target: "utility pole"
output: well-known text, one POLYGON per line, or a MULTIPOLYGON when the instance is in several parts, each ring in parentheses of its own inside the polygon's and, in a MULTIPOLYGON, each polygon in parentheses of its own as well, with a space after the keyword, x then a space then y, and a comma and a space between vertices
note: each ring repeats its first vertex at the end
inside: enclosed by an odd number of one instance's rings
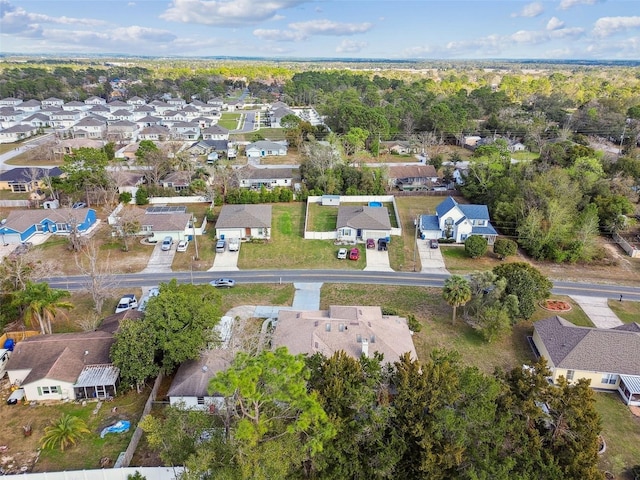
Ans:
POLYGON ((195 251, 195 260, 199 260, 198 246, 197 241, 196 231, 195 224, 196 219, 195 216, 192 216, 192 225, 194 241, 195 251))
POLYGON ((413 266, 413 271, 416 272, 417 268, 416 261, 417 251, 418 229, 418 223, 419 215, 416 215, 414 222, 415 235, 414 238, 414 245, 413 266))

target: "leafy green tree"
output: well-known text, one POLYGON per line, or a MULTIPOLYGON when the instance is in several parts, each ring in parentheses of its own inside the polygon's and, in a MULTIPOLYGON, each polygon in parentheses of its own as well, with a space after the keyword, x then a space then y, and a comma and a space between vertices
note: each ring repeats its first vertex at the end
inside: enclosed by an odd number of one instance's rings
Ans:
POLYGON ((551 294, 552 283, 534 267, 527 263, 523 262, 515 262, 494 267, 493 272, 499 277, 506 279, 506 293, 515 295, 518 300, 521 318, 529 319, 535 310, 538 302, 545 299, 551 294))
POLYGON ((123 385, 135 385, 139 393, 141 391, 141 387, 148 378, 154 377, 159 373, 159 368, 155 361, 155 356, 157 349, 157 341, 155 332, 145 319, 137 320, 125 319, 120 323, 120 328, 115 335, 115 341, 111 348, 110 355, 112 361, 120 370, 120 379, 123 385))
POLYGON ((136 151, 136 157, 139 162, 143 162, 150 152, 159 152, 159 147, 151 140, 141 140, 138 147, 136 151))
POLYGON ((179 406, 169 406, 164 409, 162 417, 147 414, 140 422, 140 426, 145 433, 149 444, 159 455, 164 464, 173 466, 184 465, 188 458, 196 453, 205 439, 217 433, 213 433, 217 427, 215 423, 215 418, 203 411, 189 409, 179 406))
POLYGON ((220 293, 213 287, 207 284, 202 285, 180 284, 174 279, 166 284, 161 284, 159 295, 146 305, 144 323, 155 331, 156 349, 155 355, 158 363, 163 371, 170 372, 184 361, 198 358, 202 350, 218 341, 214 332, 213 328, 220 320, 221 300, 220 293))
POLYGON ((63 164, 60 168, 67 175, 60 180, 60 186, 63 191, 72 195, 83 193, 89 204, 90 198, 90 193, 95 193, 100 190, 105 190, 112 184, 106 169, 108 163, 108 157, 104 150, 100 149, 88 148, 82 148, 75 150, 72 155, 64 155, 63 164))
POLYGON ((123 192, 119 194, 118 201, 122 203, 127 204, 131 202, 132 198, 133 198, 131 193, 129 192, 123 192))
POLYGON ((493 251, 501 260, 514 255, 517 253, 517 243, 511 239, 505 238, 499 238, 495 240, 493 247, 493 251))
POLYGON ((32 326, 36 323, 40 330, 41 334, 52 334, 52 324, 60 310, 69 310, 75 306, 64 299, 71 295, 68 291, 56 289, 51 289, 47 283, 33 283, 29 281, 26 285, 25 289, 19 292, 14 295, 14 302, 24 308, 23 318, 26 324, 32 326))
POLYGON ((358 127, 353 127, 342 137, 342 143, 345 153, 350 156, 356 153, 364 148, 366 139, 370 136, 370 132, 362 128, 358 127))
POLYGON ((326 443, 323 450, 312 460, 319 478, 330 479, 357 478, 394 478, 395 467, 404 448, 400 438, 394 434, 391 424, 393 416, 393 409, 387 399, 388 393, 385 376, 380 361, 380 357, 355 359, 340 350, 328 359, 317 354, 307 360, 312 373, 309 384, 312 391, 317 392, 323 407, 336 431, 335 439, 326 443))
POLYGON ((75 445, 80 438, 84 435, 90 433, 85 422, 79 417, 68 414, 64 414, 57 420, 45 428, 45 433, 40 442, 43 449, 48 449, 59 447, 62 452, 68 447, 75 445))
POLYGON ((325 443, 336 434, 315 393, 308 393, 307 384, 310 374, 302 357, 290 355, 283 346, 273 351, 263 351, 255 357, 242 352, 238 353, 231 367, 225 371, 219 373, 210 381, 208 390, 210 394, 217 393, 228 399, 227 410, 235 414, 227 422, 227 439, 235 445, 234 459, 240 470, 242 478, 283 478, 321 451, 325 443))
POLYGON ((492 342, 501 337, 510 331, 511 327, 511 320, 507 309, 499 305, 493 305, 482 309, 477 315, 475 324, 477 329, 485 341, 492 342))
POLYGON ((477 258, 484 255, 486 252, 488 247, 488 243, 487 239, 479 235, 470 235, 465 241, 465 253, 472 258, 477 258))
POLYGON ((147 188, 143 187, 139 187, 141 188, 138 188, 135 195, 136 205, 147 205, 149 202, 148 192, 147 188))
POLYGON ((146 480, 146 477, 143 475, 138 471, 137 470, 134 474, 130 474, 127 476, 127 480, 146 480))
POLYGON ((465 305, 471 298, 471 291, 469 281, 464 277, 457 275, 453 275, 445 280, 443 290, 443 299, 453 308, 452 319, 452 323, 455 324, 457 307, 465 305))

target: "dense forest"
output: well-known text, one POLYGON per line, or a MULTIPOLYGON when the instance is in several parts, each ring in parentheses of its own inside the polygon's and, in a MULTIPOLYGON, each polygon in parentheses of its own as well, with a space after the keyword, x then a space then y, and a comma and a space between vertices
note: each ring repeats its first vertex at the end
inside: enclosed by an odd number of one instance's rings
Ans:
POLYGON ((408 353, 393 364, 383 364, 380 357, 355 359, 340 351, 328 359, 318 354, 308 358, 289 355, 284 347, 252 356, 240 352, 231 366, 211 380, 208 391, 228 395, 226 407, 207 413, 168 407, 163 418, 147 416, 141 425, 166 465, 187 465, 186 479, 305 479, 482 479, 593 480, 603 478, 597 467, 599 418, 594 408, 594 393, 583 380, 570 385, 561 379, 559 386, 550 386, 545 377, 548 372, 544 364, 485 375, 474 367, 462 366, 456 353, 436 350, 424 364, 409 358, 408 353))

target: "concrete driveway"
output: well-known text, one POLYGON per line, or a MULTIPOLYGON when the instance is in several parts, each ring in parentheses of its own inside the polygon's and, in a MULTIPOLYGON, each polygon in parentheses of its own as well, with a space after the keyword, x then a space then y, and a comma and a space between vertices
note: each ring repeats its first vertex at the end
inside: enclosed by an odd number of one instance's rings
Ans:
POLYGON ((213 266, 209 271, 238 271, 237 263, 239 255, 239 250, 235 252, 230 252, 226 250, 222 253, 216 253, 213 266))
POLYGON ((444 261, 441 250, 440 248, 430 248, 429 244, 429 240, 418 239, 417 242, 418 253, 420 257, 421 265, 421 272, 426 273, 432 273, 436 272, 441 273, 448 273, 444 261))
MULTIPOLYGON (((393 271, 390 266, 389 260, 388 251, 378 251, 376 247, 376 249, 371 249, 361 248, 361 253, 364 249, 366 252, 366 267, 363 269, 366 271, 393 271)), ((392 244, 389 244, 389 248, 393 248, 392 244)))
POLYGON ((578 303, 585 313, 597 328, 603 328, 610 329, 624 324, 609 307, 607 298, 601 297, 576 296, 572 295, 571 298, 578 303))
POLYGON ((165 251, 161 250, 162 242, 158 242, 155 246, 153 251, 150 257, 146 268, 141 273, 159 273, 172 271, 171 267, 176 250, 176 243, 174 243, 169 251, 165 251))

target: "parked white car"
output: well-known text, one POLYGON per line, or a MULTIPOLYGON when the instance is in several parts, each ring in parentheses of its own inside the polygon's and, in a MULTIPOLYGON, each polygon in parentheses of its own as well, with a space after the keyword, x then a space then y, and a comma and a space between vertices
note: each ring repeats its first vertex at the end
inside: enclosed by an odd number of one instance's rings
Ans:
POLYGON ((146 307, 147 304, 150 298, 154 297, 159 295, 159 287, 152 287, 147 294, 142 297, 139 303, 138 310, 138 311, 143 312, 145 311, 146 307))
POLYGON ((138 303, 136 298, 134 294, 127 294, 120 299, 114 313, 119 313, 123 312, 127 310, 134 309, 138 307, 138 303))
POLYGON ((178 244, 176 248, 176 251, 179 252, 186 252, 187 248, 188 248, 189 242, 188 240, 181 240, 178 244))
POLYGON ((228 246, 228 250, 231 252, 238 251, 239 249, 240 240, 237 238, 230 238, 229 241, 228 246))

